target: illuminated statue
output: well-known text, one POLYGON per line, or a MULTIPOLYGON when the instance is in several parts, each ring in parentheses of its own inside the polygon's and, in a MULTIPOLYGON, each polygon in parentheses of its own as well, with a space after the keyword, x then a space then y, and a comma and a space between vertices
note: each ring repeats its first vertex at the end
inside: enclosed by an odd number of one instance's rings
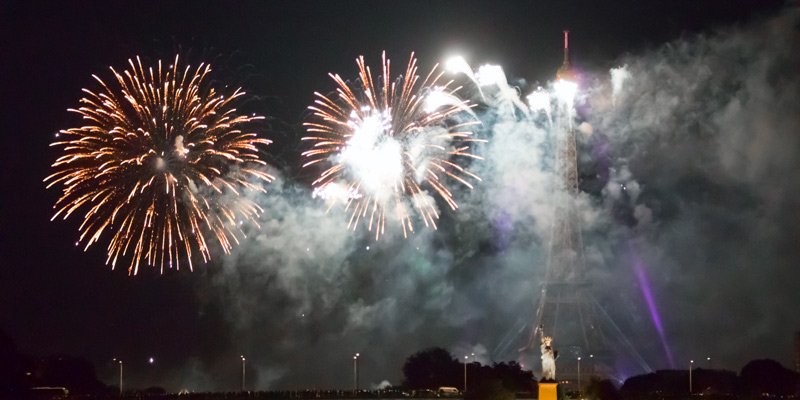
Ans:
POLYGON ((542 374, 542 381, 555 381, 555 361, 559 353, 553 349, 551 345, 552 343, 552 337, 543 335, 543 330, 540 325, 541 344, 542 374))

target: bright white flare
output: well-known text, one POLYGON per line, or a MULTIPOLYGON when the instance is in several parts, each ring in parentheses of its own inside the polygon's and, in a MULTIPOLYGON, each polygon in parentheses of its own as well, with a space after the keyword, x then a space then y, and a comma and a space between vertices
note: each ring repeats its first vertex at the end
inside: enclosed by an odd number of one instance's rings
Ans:
POLYGON ((550 115, 551 107, 550 94, 540 86, 535 91, 528 95, 527 98, 529 106, 532 111, 543 111, 550 115))
POLYGON ((503 86, 508 86, 505 74, 501 66, 488 64, 479 67, 476 76, 477 83, 481 86, 490 86, 494 85, 503 86))
POLYGON ((445 69, 453 73, 463 73, 472 76, 473 74, 472 70, 470 66, 462 56, 455 56, 448 59, 445 63, 445 69))
POLYGON ((379 201, 383 201, 390 196, 402 179, 404 172, 402 162, 402 146, 397 140, 393 138, 391 113, 386 110, 380 112, 366 108, 362 110, 362 114, 367 116, 360 119, 354 111, 351 115, 351 119, 348 123, 353 133, 338 157, 338 162, 346 166, 364 184, 364 189, 376 197, 379 201))
POLYGON ((571 81, 560 79, 553 84, 556 96, 559 100, 562 103, 570 105, 573 103, 578 87, 576 83, 571 81))

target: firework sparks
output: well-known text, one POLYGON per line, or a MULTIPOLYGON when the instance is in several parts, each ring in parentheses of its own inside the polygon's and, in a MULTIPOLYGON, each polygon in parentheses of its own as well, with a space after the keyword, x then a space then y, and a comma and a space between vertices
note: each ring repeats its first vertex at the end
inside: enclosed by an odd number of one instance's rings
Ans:
POLYGON ((240 115, 234 106, 245 93, 239 89, 228 95, 219 94, 205 82, 211 69, 207 63, 194 68, 179 66, 178 56, 169 67, 163 69, 161 61, 150 67, 144 66, 139 58, 128 60, 129 68, 120 73, 110 67, 115 79, 110 86, 97 76, 93 76, 100 86, 98 92, 85 89, 80 108, 68 110, 82 116, 87 125, 59 131, 61 140, 51 145, 63 147, 63 153, 52 166, 56 171, 45 179, 48 188, 58 184, 63 185, 63 193, 53 206, 56 210, 52 220, 60 216, 65 219, 80 209, 85 209, 78 242, 86 250, 107 231, 111 236, 107 249, 107 262, 114 267, 119 259, 131 255, 129 274, 136 274, 140 265, 179 267, 182 260, 186 260, 191 270, 193 254, 197 251, 205 263, 211 258, 210 239, 214 238, 227 253, 243 234, 240 225, 243 220, 253 221, 264 210, 240 194, 249 190, 263 192, 262 184, 274 178, 261 170, 266 164, 258 158, 259 146, 271 143, 248 130, 251 123, 264 117, 240 115))
POLYGON ((399 221, 405 237, 414 230, 414 214, 418 215, 426 225, 435 228, 439 213, 433 196, 438 196, 454 211, 458 206, 447 184, 449 179, 472 189, 472 182, 481 180, 465 166, 467 160, 481 158, 473 153, 474 143, 484 141, 473 137, 472 127, 479 124, 468 103, 455 96, 458 88, 450 89, 451 82, 439 84, 442 73, 435 66, 423 80, 417 74, 417 61, 412 53, 403 75, 392 81, 389 62, 384 52, 382 59, 382 74, 375 85, 370 68, 365 64, 363 56, 358 58, 359 76, 357 84, 350 85, 337 74, 329 74, 337 84, 336 95, 330 97, 317 93, 310 121, 304 124, 309 135, 302 139, 313 143, 310 149, 302 153, 308 160, 303 167, 319 164, 323 166, 319 178, 314 181, 316 195, 330 200, 343 202, 349 215, 349 228, 355 229, 362 221, 377 239, 385 232, 386 219, 399 221))

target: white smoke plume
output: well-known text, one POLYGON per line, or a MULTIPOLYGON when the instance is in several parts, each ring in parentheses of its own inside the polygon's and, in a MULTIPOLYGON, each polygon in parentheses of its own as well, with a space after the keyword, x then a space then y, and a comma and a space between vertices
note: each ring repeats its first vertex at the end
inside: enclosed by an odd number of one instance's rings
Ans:
POLYGON ((798 259, 798 253, 790 243, 797 232, 799 185, 792 172, 800 168, 800 79, 797 75, 800 15, 795 7, 768 21, 670 43, 656 50, 621 60, 625 67, 611 70, 611 88, 594 88, 589 121, 606 138, 612 175, 603 191, 607 202, 627 211, 627 225, 635 227, 638 247, 658 298, 666 336, 676 354, 685 359, 710 356, 736 368, 751 358, 773 357, 781 361, 788 334, 799 323, 797 314, 779 305, 792 303, 793 290, 784 278, 798 259), (746 350, 757 342, 759 351, 746 350))
MULTIPOLYGON (((740 28, 679 40, 652 51, 619 59, 620 70, 598 72, 579 101, 579 167, 582 180, 578 205, 584 229, 586 259, 603 301, 616 306, 608 311, 653 367, 669 367, 634 271, 634 260, 641 259, 663 324, 664 337, 677 360, 709 355, 720 361, 718 365, 736 369, 749 359, 771 357, 783 362, 791 333, 800 323, 796 310, 779 307, 796 299, 796 281, 789 279, 800 258, 796 239, 800 222, 800 181, 792 175, 800 166, 800 97, 798 12, 790 9, 778 17, 740 28)), ((377 242, 368 233, 348 231, 346 215, 327 209, 304 184, 278 179, 258 201, 265 210, 261 224, 226 260, 211 284, 200 292, 209 305, 220 307, 230 325, 225 338, 234 354, 247 353, 253 389, 304 388, 310 375, 319 387, 348 388, 352 385, 352 356, 358 352, 364 388, 371 382, 402 382, 401 367, 408 355, 431 346, 445 347, 458 357, 475 352, 483 363, 497 361, 491 350, 532 318, 537 286, 542 277, 555 197, 553 167, 554 140, 546 112, 521 108, 522 89, 494 80, 479 92, 485 97, 478 111, 488 143, 479 149, 484 159, 470 166, 484 179, 475 189, 458 188, 454 197, 461 207, 453 213, 445 206, 439 230, 421 229, 405 241, 400 232, 388 233, 377 242)), ((217 359, 206 363, 219 388, 236 379, 235 369, 217 359)), ((513 345, 514 349, 528 335, 525 330, 513 345)), ((505 75, 492 68, 492 77, 505 75)))

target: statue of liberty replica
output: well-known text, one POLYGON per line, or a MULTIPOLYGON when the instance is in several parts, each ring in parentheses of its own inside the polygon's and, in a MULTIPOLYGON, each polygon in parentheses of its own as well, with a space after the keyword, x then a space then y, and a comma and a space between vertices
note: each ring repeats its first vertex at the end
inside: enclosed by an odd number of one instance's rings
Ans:
POLYGON ((541 346, 540 345, 542 364, 542 381, 551 381, 555 382, 555 361, 558 356, 558 352, 553 349, 552 344, 552 337, 544 335, 542 326, 540 326, 541 346))
POLYGON ((553 338, 550 336, 545 336, 543 326, 540 325, 538 328, 541 339, 541 345, 540 345, 542 364, 542 377, 539 383, 539 400, 556 400, 558 396, 557 393, 557 382, 555 378, 555 372, 556 368, 555 363, 559 353, 552 347, 553 338))

